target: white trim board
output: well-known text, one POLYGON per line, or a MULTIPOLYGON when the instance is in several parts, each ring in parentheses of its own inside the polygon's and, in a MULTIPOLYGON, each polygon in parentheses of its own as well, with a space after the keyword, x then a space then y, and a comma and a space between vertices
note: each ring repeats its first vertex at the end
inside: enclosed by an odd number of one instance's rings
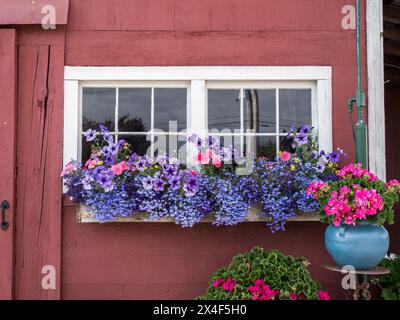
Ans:
POLYGON ((288 80, 331 80, 332 67, 328 66, 276 66, 270 67, 250 66, 235 66, 223 67, 217 66, 185 67, 181 66, 175 67, 75 67, 65 66, 65 80, 85 80, 108 81, 139 80, 143 81, 148 80, 158 81, 169 80, 169 81, 176 80, 180 81, 185 80, 288 80))
POLYGON ((384 64, 383 41, 383 4, 382 0, 367 0, 367 58, 368 80, 368 123, 369 169, 373 172, 382 180, 386 180, 386 159, 385 136, 385 117, 384 94, 384 64))

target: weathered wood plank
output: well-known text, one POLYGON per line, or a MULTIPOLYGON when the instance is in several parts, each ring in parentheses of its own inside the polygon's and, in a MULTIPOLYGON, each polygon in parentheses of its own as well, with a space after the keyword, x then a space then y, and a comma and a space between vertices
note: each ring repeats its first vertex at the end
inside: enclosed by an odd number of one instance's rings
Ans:
POLYGON ((21 46, 19 50, 18 117, 18 168, 17 189, 18 201, 17 212, 16 251, 16 299, 60 299, 61 247, 61 187, 59 176, 62 160, 62 144, 63 80, 64 46, 21 46), (47 265, 54 266, 56 273, 56 289, 46 290, 42 288, 42 268, 47 265))
POLYGON ((0 29, 0 86, 1 90, 0 99, 0 148, 1 152, 0 167, 0 204, 4 199, 9 202, 10 207, 6 212, 6 220, 9 224, 8 230, 4 231, 0 229, 0 300, 13 298, 13 266, 14 234, 15 194, 16 152, 16 80, 16 29, 0 29))

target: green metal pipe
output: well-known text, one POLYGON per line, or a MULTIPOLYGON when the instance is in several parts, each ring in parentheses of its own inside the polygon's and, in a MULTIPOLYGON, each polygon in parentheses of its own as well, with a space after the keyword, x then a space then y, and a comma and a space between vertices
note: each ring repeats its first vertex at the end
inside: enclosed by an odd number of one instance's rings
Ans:
POLYGON ((360 5, 361 0, 356 0, 356 22, 357 26, 356 35, 357 63, 357 86, 356 97, 349 99, 348 106, 350 114, 353 108, 352 107, 354 102, 356 103, 358 116, 354 132, 355 137, 356 153, 356 162, 362 164, 364 168, 368 168, 367 145, 367 125, 364 119, 364 110, 366 105, 365 100, 365 93, 363 89, 362 78, 362 71, 361 48, 361 3, 360 5))

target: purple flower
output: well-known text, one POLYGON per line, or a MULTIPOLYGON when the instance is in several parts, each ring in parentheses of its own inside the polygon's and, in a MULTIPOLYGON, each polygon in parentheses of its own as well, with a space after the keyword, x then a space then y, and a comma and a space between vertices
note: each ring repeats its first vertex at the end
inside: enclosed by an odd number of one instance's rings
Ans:
POLYGON ((134 164, 139 158, 140 157, 136 154, 138 153, 132 153, 127 162, 127 165, 130 166, 134 165, 134 164))
POLYGON ((82 184, 84 189, 87 190, 91 190, 92 188, 91 182, 94 180, 92 176, 89 175, 85 176, 82 180, 82 184))
POLYGON ((119 148, 119 147, 118 143, 111 143, 112 144, 109 144, 108 148, 110 156, 111 155, 115 155, 113 156, 117 155, 119 148))
POLYGON ((101 123, 99 126, 99 128, 101 132, 101 133, 105 134, 110 132, 109 131, 107 127, 103 124, 101 123))
POLYGON ((153 187, 154 191, 159 192, 164 190, 164 187, 166 183, 165 182, 165 181, 159 178, 155 178, 157 179, 154 179, 153 183, 153 187))
POLYGON ((103 156, 106 157, 107 157, 111 155, 109 148, 106 146, 102 148, 102 152, 101 150, 103 156))
POLYGON ((329 160, 334 163, 336 163, 340 161, 341 156, 339 152, 333 152, 329 154, 329 160))
POLYGON ((184 187, 185 192, 190 196, 194 195, 198 190, 199 186, 198 178, 195 176, 191 176, 186 182, 186 183, 184 187))
POLYGON ((167 164, 169 160, 169 156, 166 154, 161 154, 163 155, 158 155, 156 159, 156 162, 163 166, 167 164))
POLYGON ((85 137, 87 142, 93 141, 96 137, 96 131, 92 129, 88 129, 84 134, 85 137))
POLYGON ((152 177, 148 176, 146 177, 142 180, 143 188, 147 190, 151 190, 153 187, 153 181, 154 179, 152 177))
POLYGON ((324 172, 325 168, 325 164, 321 162, 318 162, 316 165, 316 171, 321 173, 324 172))
POLYGON ((163 172, 166 178, 169 179, 170 179, 178 173, 178 170, 176 166, 171 164, 168 164, 163 172))
POLYGON ((314 151, 311 152, 311 156, 313 159, 317 159, 319 155, 319 153, 318 152, 314 150, 314 151))
POLYGON ((139 171, 143 171, 148 167, 148 163, 146 159, 142 158, 136 163, 136 167, 139 171))
POLYGON ((114 176, 113 172, 108 170, 103 170, 97 175, 96 180, 99 184, 105 191, 106 192, 111 191, 113 187, 113 182, 112 180, 114 176))
POLYGON ((199 148, 200 148, 204 146, 204 142, 197 134, 193 133, 188 139, 188 141, 196 145, 198 149, 199 148))
POLYGON ((104 132, 103 135, 103 140, 109 143, 109 144, 114 142, 114 139, 112 135, 108 132, 104 132))
POLYGON ((307 144, 308 142, 308 136, 306 134, 300 133, 296 135, 295 141, 299 146, 302 145, 307 144))
POLYGON ((120 139, 117 144, 118 148, 124 147, 123 146, 124 144, 128 142, 127 141, 123 139, 120 139))
POLYGON ((174 191, 179 190, 181 186, 181 181, 179 177, 177 176, 175 176, 170 179, 169 178, 170 189, 174 191))
POLYGON ((304 126, 300 128, 300 133, 303 134, 308 135, 311 131, 311 127, 308 125, 304 125, 304 126))
POLYGON ((208 139, 208 145, 210 149, 218 148, 219 146, 219 139, 217 137, 213 136, 209 136, 208 139))
POLYGON ((169 163, 176 166, 179 166, 180 162, 180 161, 179 159, 175 157, 171 157, 169 160, 169 163))
POLYGON ((105 165, 110 166, 114 165, 115 163, 115 157, 112 155, 110 155, 106 157, 104 163, 105 165))

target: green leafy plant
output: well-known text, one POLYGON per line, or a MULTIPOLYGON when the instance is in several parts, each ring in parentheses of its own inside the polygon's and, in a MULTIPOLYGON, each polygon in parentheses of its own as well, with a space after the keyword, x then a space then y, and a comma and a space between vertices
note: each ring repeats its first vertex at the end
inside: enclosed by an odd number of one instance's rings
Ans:
POLYGON ((384 259, 380 265, 387 268, 392 272, 379 278, 378 283, 382 290, 381 297, 385 300, 400 300, 400 257, 398 256, 391 259, 384 259))
POLYGON ((326 292, 320 291, 320 284, 313 280, 307 268, 309 263, 305 258, 299 257, 287 256, 278 251, 266 251, 261 247, 256 247, 248 252, 236 255, 232 260, 229 266, 222 268, 211 276, 206 293, 197 298, 201 300, 273 300, 313 300, 322 299, 326 300, 330 297, 326 292))

